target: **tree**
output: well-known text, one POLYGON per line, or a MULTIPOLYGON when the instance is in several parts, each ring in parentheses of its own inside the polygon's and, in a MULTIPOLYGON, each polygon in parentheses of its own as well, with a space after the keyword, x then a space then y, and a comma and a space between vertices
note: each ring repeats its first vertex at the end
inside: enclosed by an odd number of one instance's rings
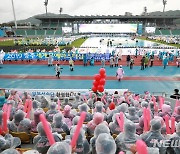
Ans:
POLYGON ((47 12, 48 0, 45 0, 44 4, 45 6, 46 11, 46 15, 47 17, 47 12))
POLYGON ((167 0, 163 0, 163 13, 165 11, 165 7, 167 3, 167 0))

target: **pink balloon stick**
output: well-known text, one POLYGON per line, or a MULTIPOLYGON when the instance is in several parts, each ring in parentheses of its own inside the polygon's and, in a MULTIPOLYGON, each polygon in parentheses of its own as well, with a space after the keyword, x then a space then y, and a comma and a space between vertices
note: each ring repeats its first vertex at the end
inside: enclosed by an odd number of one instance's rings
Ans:
POLYGON ((12 106, 13 105, 9 104, 7 110, 7 120, 9 120, 10 115, 12 106))
POLYGON ((26 99, 24 107, 24 112, 27 113, 28 105, 28 100, 26 99))
POLYGON ((61 107, 61 103, 59 98, 57 104, 58 102, 58 109, 60 112, 61 107))
POLYGON ((126 154, 122 151, 120 152, 118 153, 120 154, 126 154))
POLYGON ((137 140, 136 145, 137 153, 140 154, 148 154, 147 146, 144 141, 140 140, 137 140))
POLYGON ((173 134, 175 131, 175 117, 171 117, 171 133, 173 134))
POLYGON ((7 112, 3 112, 3 131, 6 132, 7 132, 8 128, 7 127, 7 112))
POLYGON ((30 118, 30 114, 32 107, 32 100, 30 98, 28 101, 28 106, 27 113, 26 117, 29 118, 30 118))
POLYGON ((124 113, 122 112, 120 112, 120 118, 121 128, 120 126, 121 132, 123 132, 124 128, 124 113))
POLYGON ((105 94, 101 97, 101 101, 103 101, 105 96, 105 94))
POLYGON ((92 98, 92 93, 90 91, 89 97, 92 98))
POLYGON ((146 114, 147 118, 146 116, 147 122, 147 126, 149 132, 150 127, 151 115, 150 109, 148 107, 146 110, 146 114))
POLYGON ((8 105, 5 103, 3 106, 2 110, 5 112, 7 112, 8 105))
POLYGON ((84 94, 83 96, 86 103, 88 102, 86 96, 84 94))
POLYGON ((147 115, 146 108, 144 108, 143 111, 144 124, 144 131, 148 131, 147 119, 147 115))
POLYGON ((40 118, 40 119, 44 128, 44 130, 46 134, 49 141, 50 145, 53 145, 55 142, 54 137, 51 131, 48 123, 43 113, 42 115, 41 113, 40 118))
POLYGON ((174 109, 174 113, 176 113, 176 109, 179 105, 180 107, 180 100, 176 100, 175 106, 174 109))
POLYGON ((76 127, 76 129, 73 135, 71 142, 71 146, 74 147, 76 146, 76 144, 78 137, 80 133, 81 128, 86 117, 86 112, 82 112, 80 116, 80 118, 76 127))
POLYGON ((170 132, 169 123, 169 119, 168 115, 166 115, 164 116, 166 127, 166 133, 168 134, 172 133, 170 132))
POLYGON ((152 96, 152 100, 155 104, 156 102, 156 98, 153 96, 155 95, 152 96))
POLYGON ((119 119, 119 115, 116 115, 116 119, 119 125, 120 128, 120 132, 122 127, 121 126, 121 120, 119 119))
POLYGON ((0 127, 0 136, 3 132, 1 126, 0 127))
POLYGON ((164 100, 162 96, 159 96, 159 104, 161 110, 162 108, 163 103, 164 105, 164 100))

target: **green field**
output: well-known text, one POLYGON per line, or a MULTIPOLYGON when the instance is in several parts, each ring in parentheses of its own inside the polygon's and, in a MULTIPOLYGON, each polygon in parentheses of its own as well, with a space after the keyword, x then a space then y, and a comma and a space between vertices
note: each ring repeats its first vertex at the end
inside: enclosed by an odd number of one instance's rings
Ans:
POLYGON ((14 40, 6 40, 4 41, 0 41, 0 46, 14 46, 14 40))

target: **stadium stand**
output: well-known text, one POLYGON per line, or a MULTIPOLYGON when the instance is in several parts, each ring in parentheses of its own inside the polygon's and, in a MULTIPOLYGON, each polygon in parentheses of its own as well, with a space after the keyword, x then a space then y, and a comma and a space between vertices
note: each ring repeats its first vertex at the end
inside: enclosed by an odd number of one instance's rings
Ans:
POLYGON ((162 35, 171 35, 170 32, 170 30, 168 29, 161 29, 161 30, 162 35))
POLYGON ((25 36, 26 34, 25 30, 23 29, 16 29, 15 32, 16 36, 25 36))
POLYGON ((161 35, 161 31, 158 29, 155 30, 155 35, 161 35))
POLYGON ((55 31, 56 30, 46 30, 46 34, 44 35, 54 35, 55 31))
POLYGON ((56 22, 54 23, 50 23, 50 28, 56 28, 58 25, 58 23, 56 22))
POLYGON ((45 30, 36 30, 36 35, 44 36, 45 34, 45 30))
POLYGON ((26 29, 26 32, 28 36, 34 36, 35 34, 35 30, 31 29, 26 29))
POLYGON ((173 36, 174 35, 180 35, 180 28, 179 30, 177 29, 173 30, 171 30, 173 36))
POLYGON ((43 22, 41 26, 39 27, 48 28, 49 28, 50 24, 49 22, 47 23, 48 22, 43 22))
POLYGON ((55 35, 62 35, 62 29, 57 29, 55 33, 55 35))

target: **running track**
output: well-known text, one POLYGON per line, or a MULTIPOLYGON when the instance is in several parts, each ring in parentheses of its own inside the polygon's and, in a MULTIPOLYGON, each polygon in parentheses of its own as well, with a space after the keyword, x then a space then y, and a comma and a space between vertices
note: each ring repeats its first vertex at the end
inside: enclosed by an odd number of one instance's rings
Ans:
MULTIPOLYGON (((58 80, 55 76, 55 72, 54 67, 47 67, 47 62, 37 62, 39 63, 33 62, 28 63, 26 62, 6 62, 0 70, 0 88, 10 88, 33 89, 90 89, 92 86, 93 78, 94 74, 98 73, 101 66, 99 65, 93 66, 89 66, 85 67, 81 65, 75 65, 75 70, 70 73, 69 66, 65 65, 66 63, 62 62, 60 63, 63 68, 61 76, 58 80)), ((152 68, 148 68, 144 70, 140 70, 140 66, 135 66, 131 71, 125 64, 125 60, 119 63, 124 65, 123 66, 125 73, 123 80, 120 82, 118 82, 115 76, 116 68, 111 68, 108 66, 106 66, 106 82, 105 89, 128 89, 134 92, 138 93, 142 93, 147 90, 151 92, 165 92, 171 94, 174 88, 180 89, 180 69, 174 66, 174 62, 164 70, 162 66, 159 66, 160 62, 156 62, 152 68)), ((139 61, 136 60, 136 65, 139 61)))

